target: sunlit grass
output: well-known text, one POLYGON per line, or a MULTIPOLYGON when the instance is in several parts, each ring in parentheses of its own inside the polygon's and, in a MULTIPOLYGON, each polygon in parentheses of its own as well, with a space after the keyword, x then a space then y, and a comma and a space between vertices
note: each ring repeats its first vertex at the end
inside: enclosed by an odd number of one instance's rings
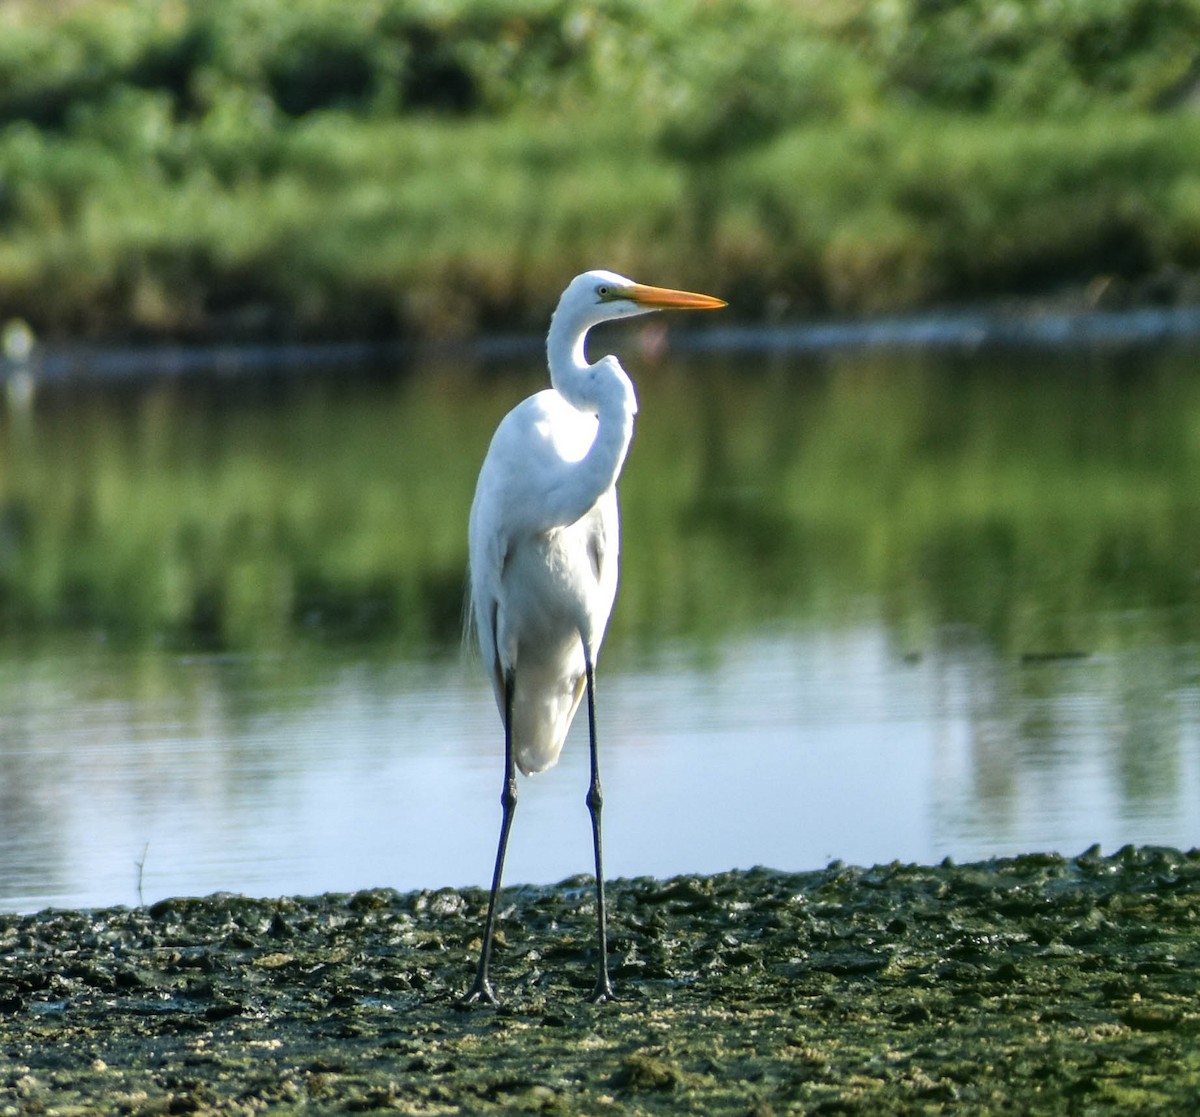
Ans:
POLYGON ((43 334, 212 336, 457 335, 538 320, 573 270, 598 262, 679 283, 720 285, 743 317, 813 310, 872 311, 1117 275, 1132 280, 1200 264, 1200 176, 1193 158, 1200 126, 1187 106, 1191 55, 1179 45, 1200 29, 1200 4, 1134 0, 1065 9, 1046 5, 770 4, 749 0, 659 5, 463 1, 342 6, 323 1, 227 0, 207 5, 141 3, 4 7, 7 33, 0 43, 0 316, 22 314, 43 334))

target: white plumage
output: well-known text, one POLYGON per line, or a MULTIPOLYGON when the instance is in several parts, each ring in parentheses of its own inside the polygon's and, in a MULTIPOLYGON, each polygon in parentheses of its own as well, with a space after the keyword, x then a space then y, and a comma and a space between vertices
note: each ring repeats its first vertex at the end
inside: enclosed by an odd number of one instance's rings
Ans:
POLYGON ((530 397, 505 417, 495 434, 479 480, 470 520, 472 593, 475 624, 484 661, 490 671, 498 706, 504 718, 505 673, 513 671, 512 742, 515 762, 524 775, 542 771, 556 762, 585 688, 584 642, 596 657, 616 594, 619 541, 619 522, 615 484, 632 432, 636 406, 630 385, 620 442, 601 480, 593 480, 584 491, 575 472, 596 440, 598 417, 575 409, 553 388, 530 397), (610 472, 607 487, 597 490, 610 472))
MULTIPOLYGON (((506 415, 496 430, 479 475, 469 523, 470 580, 473 622, 506 732, 506 776, 502 801, 504 813, 478 975, 468 999, 495 1002, 488 975, 496 896, 517 795, 514 767, 528 775, 554 765, 582 698, 592 686, 596 660, 617 591, 619 526, 616 485, 633 433, 637 404, 633 385, 615 356, 588 363, 585 351, 586 332, 600 322, 665 308, 704 309, 725 305, 709 296, 640 285, 613 272, 598 270, 578 275, 564 291, 551 322, 546 348, 552 387, 527 398, 506 415)), ((593 822, 600 931, 600 969, 593 1000, 607 1000, 613 993, 607 976, 600 832, 600 794, 594 720, 590 724, 592 779, 587 799, 593 822)))

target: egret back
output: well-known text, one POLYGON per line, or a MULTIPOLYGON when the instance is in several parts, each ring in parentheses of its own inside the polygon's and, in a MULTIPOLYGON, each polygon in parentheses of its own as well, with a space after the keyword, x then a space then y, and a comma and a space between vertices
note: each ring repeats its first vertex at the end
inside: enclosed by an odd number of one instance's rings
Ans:
POLYGON ((578 493, 579 467, 595 440, 598 419, 572 407, 552 388, 530 397, 508 414, 497 429, 480 474, 470 518, 470 560, 473 615, 482 656, 489 669, 502 717, 506 672, 514 676, 513 743, 517 764, 526 774, 555 764, 583 692, 585 679, 584 639, 595 660, 616 592, 619 525, 615 490, 612 484, 598 494, 578 493))

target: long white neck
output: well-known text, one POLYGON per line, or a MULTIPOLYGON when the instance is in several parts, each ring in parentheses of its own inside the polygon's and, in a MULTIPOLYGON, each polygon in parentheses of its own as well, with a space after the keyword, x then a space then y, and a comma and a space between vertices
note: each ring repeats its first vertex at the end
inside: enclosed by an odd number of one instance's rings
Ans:
POLYGON ((548 360, 552 385, 567 402, 580 411, 596 415, 598 423, 595 439, 585 456, 573 465, 559 490, 566 508, 563 522, 570 523, 584 515, 602 495, 615 485, 624 462, 633 433, 637 402, 633 384, 615 357, 607 356, 591 365, 586 359, 585 342, 587 330, 600 319, 580 321, 557 313, 552 320, 547 343, 548 360))

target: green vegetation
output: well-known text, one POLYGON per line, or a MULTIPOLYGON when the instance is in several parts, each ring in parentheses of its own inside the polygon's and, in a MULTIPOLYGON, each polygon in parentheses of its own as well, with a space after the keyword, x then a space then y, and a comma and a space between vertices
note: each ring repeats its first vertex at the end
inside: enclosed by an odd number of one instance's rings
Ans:
POLYGON ((596 5, 576 0, 384 0, 364 5, 302 0, 97 0, 84 4, 10 0, 0 10, 0 319, 22 315, 43 335, 109 337, 460 335, 495 326, 539 327, 566 276, 595 263, 728 293, 739 315, 871 310, 1117 277, 1186 293, 1200 257, 1200 115, 1196 111, 1200 0, 1111 0, 1103 4, 906 0, 779 4, 768 0, 596 5))
MULTIPOLYGON (((779 620, 841 627, 867 611, 886 617, 902 650, 921 651, 945 625, 966 624, 1012 654, 1091 651, 1129 635, 1128 611, 1182 628, 1158 635, 1189 638, 1200 603, 1200 392, 1191 351, 1103 356, 860 355, 779 364, 746 355, 735 364, 690 354, 678 364, 639 362, 640 426, 622 482, 624 576, 611 641, 648 649, 675 635, 695 639, 779 620)), ((395 382, 334 375, 278 389, 168 384, 134 392, 45 392, 29 414, 11 410, 0 422, 0 630, 18 632, 94 626, 113 638, 230 647, 280 647, 297 638, 378 638, 421 646, 458 644, 466 563, 465 520, 478 467, 493 427, 512 402, 544 381, 535 361, 520 379, 489 369, 422 366, 395 382)))

